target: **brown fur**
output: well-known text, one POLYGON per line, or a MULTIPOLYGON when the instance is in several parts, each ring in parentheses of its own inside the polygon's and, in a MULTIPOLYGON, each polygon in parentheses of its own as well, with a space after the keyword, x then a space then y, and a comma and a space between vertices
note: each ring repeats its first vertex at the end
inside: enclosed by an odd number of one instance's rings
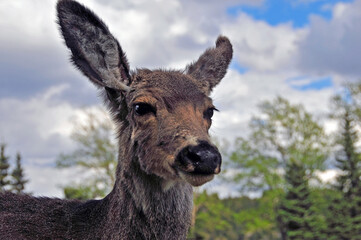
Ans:
POLYGON ((192 185, 197 186, 211 180, 220 170, 221 158, 216 148, 210 141, 208 131, 211 125, 211 117, 214 107, 208 95, 214 86, 218 84, 225 74, 232 57, 232 47, 228 39, 222 36, 217 39, 216 48, 208 49, 197 61, 189 65, 185 71, 172 71, 139 69, 133 72, 129 72, 128 62, 119 44, 102 21, 88 9, 72 0, 60 0, 57 6, 60 27, 66 43, 72 53, 72 61, 101 91, 118 127, 119 149, 119 161, 116 173, 116 183, 111 193, 102 200, 93 200, 85 202, 33 197, 6 193, 0 194, 0 239, 7 239, 185 239, 191 222, 192 206, 192 185), (143 115, 138 107, 142 107, 143 115))

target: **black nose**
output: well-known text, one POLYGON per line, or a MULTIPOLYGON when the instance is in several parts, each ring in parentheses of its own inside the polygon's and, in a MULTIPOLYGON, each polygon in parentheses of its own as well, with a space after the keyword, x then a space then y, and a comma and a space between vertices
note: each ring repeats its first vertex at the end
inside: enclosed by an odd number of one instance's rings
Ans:
POLYGON ((183 149, 179 154, 179 162, 184 168, 193 170, 192 173, 197 174, 216 174, 220 172, 220 167, 222 159, 220 154, 216 147, 211 145, 205 141, 201 141, 198 145, 194 146, 189 146, 183 149))

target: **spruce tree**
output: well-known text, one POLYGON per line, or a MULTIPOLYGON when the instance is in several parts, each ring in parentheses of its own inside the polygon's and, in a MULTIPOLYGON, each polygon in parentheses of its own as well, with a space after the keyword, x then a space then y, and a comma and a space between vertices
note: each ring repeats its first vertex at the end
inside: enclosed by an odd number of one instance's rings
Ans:
POLYGON ((340 215, 340 213, 335 211, 342 211, 343 215, 340 219, 333 220, 331 216, 330 223, 333 224, 337 220, 342 227, 338 232, 332 235, 338 234, 339 239, 361 239, 361 183, 360 179, 361 175, 361 166, 360 155, 357 151, 355 145, 359 140, 355 126, 355 121, 349 106, 347 105, 343 107, 345 111, 342 120, 342 132, 340 140, 341 148, 336 157, 337 167, 343 172, 337 177, 337 181, 335 185, 336 190, 340 192, 342 199, 333 201, 331 208, 336 212, 333 212, 334 215, 340 215))
POLYGON ((288 185, 285 196, 281 201, 280 207, 278 212, 283 224, 287 235, 287 239, 293 240, 314 239, 324 239, 322 232, 322 225, 320 220, 315 211, 315 209, 312 203, 310 190, 308 184, 306 170, 302 163, 292 160, 287 164, 285 178, 288 185))
POLYGON ((327 228, 325 232, 328 240, 346 240, 350 239, 350 227, 349 208, 349 204, 343 197, 343 193, 335 189, 334 195, 330 196, 328 210, 325 216, 327 224, 327 228))
POLYGON ((29 181, 25 179, 24 174, 24 173, 21 162, 21 157, 20 153, 17 153, 16 158, 16 165, 14 169, 11 174, 12 178, 12 190, 16 193, 20 193, 24 191, 25 187, 25 184, 29 181))
POLYGON ((8 188, 6 188, 10 183, 10 181, 8 179, 8 173, 9 165, 8 161, 9 157, 5 155, 5 149, 6 145, 5 144, 1 144, 0 147, 0 192, 2 192, 6 190, 8 188))

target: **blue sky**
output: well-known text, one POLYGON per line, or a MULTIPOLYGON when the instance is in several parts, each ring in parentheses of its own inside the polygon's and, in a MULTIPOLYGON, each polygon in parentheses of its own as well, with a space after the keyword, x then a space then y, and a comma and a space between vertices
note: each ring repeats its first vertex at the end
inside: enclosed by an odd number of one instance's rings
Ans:
POLYGON ((248 68, 241 66, 239 62, 235 60, 233 60, 230 65, 230 68, 235 70, 239 72, 241 74, 243 74, 247 72, 248 70, 248 68))
POLYGON ((311 14, 317 15, 329 20, 332 16, 331 6, 337 3, 344 2, 354 2, 351 0, 303 0, 266 0, 264 4, 260 6, 250 6, 240 5, 227 8, 227 13, 231 16, 235 17, 242 12, 246 13, 254 18, 253 19, 266 21, 268 23, 273 26, 283 23, 292 22, 292 25, 296 28, 303 27, 309 23, 309 18, 311 14))
POLYGON ((300 91, 317 90, 322 90, 326 88, 329 88, 333 86, 333 82, 332 77, 325 77, 313 79, 308 76, 303 76, 299 77, 293 78, 287 80, 287 81, 292 88, 300 91))

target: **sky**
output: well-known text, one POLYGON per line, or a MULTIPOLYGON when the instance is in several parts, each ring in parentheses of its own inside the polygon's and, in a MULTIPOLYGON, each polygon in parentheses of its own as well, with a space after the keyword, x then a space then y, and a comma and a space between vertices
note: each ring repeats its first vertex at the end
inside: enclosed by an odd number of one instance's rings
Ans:
MULTIPOLYGON (((138 67, 183 69, 187 64, 197 59, 204 50, 213 46, 218 35, 225 35, 231 40, 234 50, 234 57, 226 76, 212 94, 216 107, 221 111, 215 114, 211 134, 218 138, 232 140, 247 133, 248 122, 252 116, 257 114, 257 106, 261 101, 271 100, 280 94, 294 104, 301 104, 326 126, 326 130, 330 132, 335 129, 335 123, 322 121, 329 111, 331 96, 341 91, 343 83, 360 80, 361 73, 361 0, 227 0, 223 1, 177 0, 79 0, 98 14, 107 24, 110 30, 119 41, 133 69, 138 67)), ((7 143, 7 153, 14 160, 17 150, 22 153, 26 177, 30 180, 26 188, 36 195, 63 197, 60 186, 77 179, 73 169, 54 169, 54 162, 59 153, 68 153, 74 149, 74 143, 69 137, 72 130, 72 121, 82 116, 83 108, 92 109, 98 107, 101 102, 95 87, 70 64, 68 51, 64 45, 56 25, 55 10, 56 0, 20 0, 12 1, 0 0, 0 141, 7 143)), ((210 183, 210 188, 221 189, 217 185, 210 183)))

